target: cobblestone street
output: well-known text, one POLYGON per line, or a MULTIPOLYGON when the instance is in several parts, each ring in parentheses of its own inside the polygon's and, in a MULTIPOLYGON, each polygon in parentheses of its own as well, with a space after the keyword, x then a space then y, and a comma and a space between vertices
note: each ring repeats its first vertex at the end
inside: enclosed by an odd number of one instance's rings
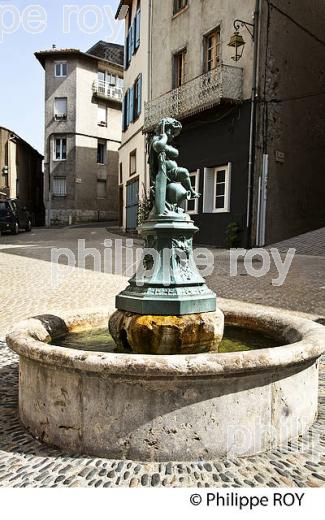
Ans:
MULTIPOLYGON (((19 487, 135 487, 146 486, 183 487, 187 486, 204 487, 319 487, 325 485, 324 437, 325 393, 325 365, 321 362, 319 402, 319 414, 316 422, 304 437, 272 451, 251 457, 232 460, 196 461, 192 463, 141 463, 74 456, 69 456, 34 439, 20 424, 18 414, 18 357, 8 349, 4 341, 5 336, 15 323, 24 318, 43 313, 57 313, 103 307, 113 310, 113 296, 126 285, 125 274, 131 276, 130 262, 126 255, 126 239, 110 233, 103 227, 89 227, 50 230, 40 229, 16 236, 4 236, 0 238, 1 305, 0 326, 0 450, 0 486, 19 487), (122 239, 123 269, 119 275, 92 271, 93 260, 88 258, 84 268, 60 266, 61 279, 53 283, 53 266, 51 262, 51 247, 69 248, 77 256, 77 239, 85 239, 87 248, 97 248, 102 255, 105 248, 104 239, 122 239)), ((325 318, 325 258, 323 248, 324 232, 320 230, 308 239, 298 239, 277 245, 284 254, 291 247, 297 247, 297 252, 285 283, 280 287, 272 286, 272 278, 277 277, 275 266, 264 278, 252 278, 245 273, 243 264, 238 267, 238 277, 229 278, 229 251, 213 250, 216 266, 214 274, 208 278, 208 284, 219 296, 290 309, 295 312, 309 313, 313 319, 322 323, 325 318)), ((141 247, 141 242, 137 239, 134 247, 141 247)))

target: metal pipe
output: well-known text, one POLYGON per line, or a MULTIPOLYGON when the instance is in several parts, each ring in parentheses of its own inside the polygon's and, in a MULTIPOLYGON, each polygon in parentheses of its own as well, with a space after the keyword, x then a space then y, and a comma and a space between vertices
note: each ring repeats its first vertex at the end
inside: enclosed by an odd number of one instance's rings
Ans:
POLYGON ((256 4, 254 14, 254 47, 253 70, 252 84, 251 107, 250 127, 249 150, 248 173, 247 204, 246 230, 247 234, 246 240, 247 242, 247 248, 251 248, 251 236, 252 214, 253 181, 254 168, 255 164, 255 132, 256 118, 257 96, 257 75, 258 63, 259 41, 259 32, 260 6, 261 0, 256 0, 256 4))

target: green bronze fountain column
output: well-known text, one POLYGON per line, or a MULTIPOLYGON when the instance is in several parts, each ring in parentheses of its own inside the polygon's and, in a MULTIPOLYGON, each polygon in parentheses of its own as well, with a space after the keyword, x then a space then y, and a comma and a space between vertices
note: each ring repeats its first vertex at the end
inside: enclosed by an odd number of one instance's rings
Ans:
POLYGON ((129 282, 129 286, 116 297, 116 313, 111 317, 109 325, 111 334, 120 348, 128 348, 139 353, 173 354, 180 353, 195 353, 216 350, 222 338, 224 324, 223 315, 216 305, 216 296, 206 285, 196 266, 193 253, 193 236, 199 230, 181 206, 185 200, 200 197, 192 189, 189 173, 185 168, 179 168, 175 160, 178 156, 178 150, 171 145, 175 136, 180 133, 181 124, 173 119, 164 119, 160 123, 150 144, 149 160, 153 207, 148 219, 139 228, 140 235, 144 238, 143 256, 136 274, 129 282))

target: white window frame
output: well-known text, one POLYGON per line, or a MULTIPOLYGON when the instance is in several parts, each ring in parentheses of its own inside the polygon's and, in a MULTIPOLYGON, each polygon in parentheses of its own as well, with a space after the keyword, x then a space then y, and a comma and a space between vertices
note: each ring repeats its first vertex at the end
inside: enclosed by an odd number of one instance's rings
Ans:
POLYGON ((204 172, 203 203, 203 213, 230 213, 231 183, 231 175, 232 165, 229 161, 228 165, 218 166, 219 167, 204 168, 204 172), (224 208, 215 208, 216 190, 216 176, 219 171, 226 171, 225 180, 225 189, 224 208))
POLYGON ((63 65, 66 65, 66 68, 67 70, 68 65, 67 61, 56 61, 54 64, 54 73, 55 77, 67 77, 68 73, 68 69, 67 71, 66 69, 66 73, 67 74, 63 74, 63 65), (60 74, 57 74, 57 65, 60 65, 60 74))
POLYGON ((53 159, 55 162, 59 162, 66 161, 68 153, 68 140, 66 137, 62 136, 63 137, 55 137, 53 143, 54 143, 53 148, 53 159), (57 141, 61 141, 60 146, 60 158, 57 158, 56 155, 56 145, 57 141), (64 159, 63 156, 63 140, 66 140, 66 156, 64 159))
POLYGON ((214 171, 214 178, 213 183, 214 181, 213 204, 213 213, 226 213, 230 212, 230 189, 231 185, 230 183, 231 179, 230 175, 231 171, 231 166, 229 162, 228 165, 215 168, 214 171), (217 195, 216 191, 217 181, 216 183, 218 172, 225 171, 225 185, 224 204, 224 208, 216 208, 215 203, 217 195))
MULTIPOLYGON (((194 189, 198 194, 199 188, 199 183, 200 173, 200 169, 195 170, 197 171, 190 172, 190 177, 195 177, 195 182, 194 189)), ((196 199, 192 199, 192 203, 193 201, 195 204, 194 210, 188 210, 188 201, 186 201, 186 212, 191 215, 192 214, 198 214, 198 210, 199 200, 197 197, 196 199)))
POLYGON ((67 181, 66 177, 62 176, 54 176, 53 179, 53 196, 58 197, 66 197, 67 195, 67 181), (55 192, 54 185, 55 187, 55 182, 57 179, 63 181, 64 190, 65 191, 61 193, 55 192))
POLYGON ((58 121, 66 121, 67 119, 68 104, 68 100, 67 97, 55 97, 54 102, 54 118, 58 121), (57 107, 56 105, 58 100, 65 100, 66 104, 65 108, 66 108, 65 112, 62 113, 62 114, 57 111, 57 107))
POLYGON ((102 104, 98 104, 97 115, 98 122, 98 126, 107 127, 108 121, 108 110, 106 105, 102 104), (104 120, 100 120, 99 113, 101 108, 104 112, 105 110, 105 122, 104 120))

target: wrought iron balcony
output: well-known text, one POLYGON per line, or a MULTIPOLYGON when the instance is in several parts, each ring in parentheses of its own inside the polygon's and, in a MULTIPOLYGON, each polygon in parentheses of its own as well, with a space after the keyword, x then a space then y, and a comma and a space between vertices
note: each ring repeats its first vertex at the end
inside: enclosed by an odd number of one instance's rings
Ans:
POLYGON ((117 102, 122 103, 123 97, 123 88, 110 85, 109 83, 104 81, 97 80, 93 82, 93 93, 99 97, 100 97, 111 100, 117 102))
POLYGON ((238 67, 222 65, 211 71, 199 76, 179 87, 145 104, 145 116, 144 129, 149 130, 158 123, 161 118, 166 117, 174 117, 180 119, 190 116, 219 104, 224 100, 235 102, 241 102, 243 93, 243 69, 238 67))

